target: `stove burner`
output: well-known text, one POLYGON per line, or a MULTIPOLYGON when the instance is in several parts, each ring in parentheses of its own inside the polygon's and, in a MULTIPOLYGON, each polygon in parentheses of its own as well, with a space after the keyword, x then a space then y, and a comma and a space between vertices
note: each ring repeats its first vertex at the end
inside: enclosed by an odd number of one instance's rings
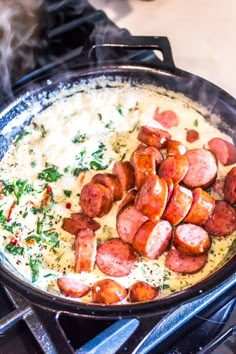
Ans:
MULTIPOLYGON (((26 300, 9 289, 0 286, 0 345, 2 353, 19 353, 53 354, 59 353, 68 354, 75 353, 92 354, 153 353, 164 353, 168 354, 181 353, 217 354, 227 352, 234 353, 236 342, 235 329, 236 303, 235 275, 212 292, 203 296, 192 302, 183 305, 165 317, 154 313, 149 317, 117 320, 98 320, 65 313, 55 312, 33 305, 26 300)), ((93 43, 95 38, 98 42, 111 32, 117 37, 129 36, 129 32, 117 28, 106 16, 102 11, 97 11, 85 0, 47 0, 46 5, 48 24, 46 31, 47 39, 47 46, 37 55, 35 69, 25 74, 13 85, 14 89, 20 88, 25 84, 44 75, 57 73, 67 69, 71 70, 82 67, 88 60, 83 55, 85 47, 93 43)), ((151 53, 144 51, 138 54, 134 52, 127 54, 129 59, 137 59, 143 62, 159 60, 151 53)))

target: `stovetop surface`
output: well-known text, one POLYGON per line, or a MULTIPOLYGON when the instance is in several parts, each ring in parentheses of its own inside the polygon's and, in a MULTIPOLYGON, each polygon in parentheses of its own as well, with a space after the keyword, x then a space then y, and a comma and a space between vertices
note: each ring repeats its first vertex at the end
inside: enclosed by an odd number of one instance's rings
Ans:
MULTIPOLYGON (((119 354, 128 353, 145 353, 145 349, 137 351, 136 347, 149 332, 152 327, 162 319, 159 314, 152 313, 150 317, 132 322, 125 322, 114 320, 99 320, 54 312, 33 306, 19 296, 0 285, 0 353, 8 354, 13 353, 23 354, 58 353, 92 353, 99 354, 104 352, 106 342, 101 334, 105 329, 105 340, 113 333, 118 333, 116 337, 112 337, 113 343, 117 341, 131 328, 132 336, 115 351, 115 346, 112 344, 109 354, 115 353, 119 354), (98 340, 102 343, 102 347, 97 346, 98 340), (90 347, 86 344, 92 340, 90 347)), ((75 68, 81 66, 80 57, 84 44, 96 37, 100 38, 101 33, 109 34, 111 30, 119 36, 129 33, 116 27, 103 12, 95 10, 86 0, 80 1, 68 0, 69 1, 47 0, 47 10, 48 24, 46 29, 47 37, 47 45, 36 57, 35 70, 23 74, 14 85, 17 88, 46 73, 52 73, 69 68, 75 68)), ((184 354, 208 353, 221 354, 236 354, 236 291, 235 287, 225 292, 208 306, 199 311, 183 324, 180 329, 176 330, 155 348, 149 347, 149 353, 184 354)))

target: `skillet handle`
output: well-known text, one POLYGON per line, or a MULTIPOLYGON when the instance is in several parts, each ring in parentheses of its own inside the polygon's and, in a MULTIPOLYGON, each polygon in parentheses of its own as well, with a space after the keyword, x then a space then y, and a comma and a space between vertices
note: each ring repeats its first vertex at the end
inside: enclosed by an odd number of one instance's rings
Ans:
MULTIPOLYGON (((155 50, 159 52, 162 55, 154 58, 163 66, 171 68, 175 68, 175 66, 172 54, 170 43, 167 37, 157 36, 132 36, 124 35, 120 37, 107 38, 101 43, 97 43, 91 46, 88 53, 89 60, 92 60, 95 52, 96 57, 96 61, 105 61, 110 57, 104 54, 104 49, 108 49, 108 53, 114 52, 114 50, 119 49, 125 51, 129 50, 136 51, 136 55, 133 56, 137 60, 139 59, 139 55, 143 55, 141 59, 145 61, 145 54, 147 54, 146 61, 147 59, 147 63, 151 58, 150 53, 153 57, 153 53, 147 52, 155 50)), ((123 60, 127 60, 126 56, 123 60)))

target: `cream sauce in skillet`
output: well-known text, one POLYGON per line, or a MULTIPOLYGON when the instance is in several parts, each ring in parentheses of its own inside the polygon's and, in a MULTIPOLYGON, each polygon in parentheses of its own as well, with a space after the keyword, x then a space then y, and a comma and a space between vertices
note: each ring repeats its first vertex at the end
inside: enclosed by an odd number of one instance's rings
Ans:
MULTIPOLYGON (((163 93, 149 87, 131 87, 126 84, 111 88, 91 89, 75 92, 71 96, 62 98, 40 113, 35 118, 15 141, 5 155, 0 165, 2 188, 0 203, 0 249, 18 272, 36 287, 55 294, 59 294, 55 279, 65 274, 78 278, 89 285, 102 278, 108 278, 97 267, 90 273, 74 274, 74 236, 61 229, 62 219, 79 210, 78 202, 81 188, 99 170, 110 172, 115 161, 128 160, 131 153, 139 143, 136 137, 140 125, 150 125, 165 129, 152 118, 157 105, 161 110, 173 110, 180 119, 180 124, 176 127, 169 129, 173 139, 180 140, 189 148, 201 147, 208 142, 211 137, 222 137, 231 142, 231 138, 220 132, 214 125, 210 125, 192 102, 180 96, 175 99, 171 93, 163 93), (186 142, 186 132, 189 128, 199 131, 199 139, 191 144, 186 142), (48 185, 52 188, 53 202, 46 208, 41 207, 41 203, 47 192, 48 185)), ((161 296, 165 296, 193 285, 214 271, 227 256, 229 249, 235 241, 236 234, 225 237, 214 237, 206 266, 195 275, 181 275, 164 268, 165 253, 155 261, 140 257, 135 269, 128 277, 113 278, 127 288, 138 279, 162 288, 161 296)), ((119 203, 115 203, 109 214, 97 220, 102 226, 96 233, 98 244, 111 237, 118 237, 115 226, 116 212, 119 203)), ((223 177, 232 166, 224 167, 219 164, 218 177, 223 177)), ((89 295, 77 301, 90 301, 89 295)))

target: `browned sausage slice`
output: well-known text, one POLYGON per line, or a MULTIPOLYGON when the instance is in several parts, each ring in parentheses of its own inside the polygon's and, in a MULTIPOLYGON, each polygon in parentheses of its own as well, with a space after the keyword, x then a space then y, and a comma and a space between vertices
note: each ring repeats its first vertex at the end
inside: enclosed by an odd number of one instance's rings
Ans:
POLYGON ((150 301, 156 298, 158 295, 160 291, 160 289, 153 286, 147 283, 142 281, 138 281, 131 286, 129 290, 129 296, 130 300, 132 303, 137 302, 143 302, 150 301))
POLYGON ((167 156, 179 155, 183 155, 185 154, 187 150, 184 144, 179 141, 170 139, 167 143, 167 156))
POLYGON ((231 143, 221 138, 216 138, 211 139, 208 143, 208 146, 210 150, 214 153, 217 159, 224 165, 230 165, 235 163, 236 161, 236 147, 231 143))
POLYGON ((169 178, 162 178, 166 181, 168 189, 167 203, 165 204, 167 205, 172 195, 174 188, 174 183, 172 179, 168 177, 169 178))
POLYGON ((72 213, 71 216, 71 218, 64 218, 62 222, 62 228, 66 231, 74 235, 78 235, 76 234, 80 231, 78 230, 86 229, 88 228, 93 230, 94 231, 98 230, 100 228, 100 224, 94 220, 90 218, 86 215, 79 213, 72 213))
POLYGON ((135 175, 135 184, 138 190, 140 188, 149 177, 156 174, 156 168, 155 159, 153 155, 151 155, 144 153, 135 153, 133 157, 133 163, 135 175))
POLYGON ((230 203, 232 204, 236 203, 236 167, 233 167, 227 174, 225 178, 224 189, 223 187, 224 195, 225 199, 230 203))
POLYGON ((58 287, 63 294, 70 297, 77 298, 85 296, 89 292, 91 288, 90 287, 79 280, 75 278, 71 278, 66 276, 64 276, 57 279, 57 283, 58 287))
POLYGON ((196 257, 192 256, 186 256, 181 254, 178 250, 173 247, 168 253, 166 257, 165 262, 166 267, 175 272, 179 273, 188 274, 192 274, 197 272, 201 270, 205 265, 207 261, 208 256, 207 254, 203 254, 199 256, 196 257))
POLYGON ((108 304, 113 304, 122 302, 127 296, 128 292, 126 288, 112 279, 104 279, 96 282, 92 287, 92 301, 95 303, 108 304))
POLYGON ((84 186, 81 191, 80 198, 80 205, 84 213, 88 215, 88 216, 92 218, 95 217, 101 217, 108 213, 111 210, 112 206, 113 198, 111 190, 103 185, 98 183, 94 183, 90 182, 85 185, 84 186))
POLYGON ((128 161, 118 161, 120 162, 115 162, 115 163, 112 170, 113 174, 117 176, 121 184, 123 191, 128 191, 133 188, 134 188, 135 184, 135 180, 134 169, 130 162, 128 161))
POLYGON ((160 219, 164 211, 166 205, 168 193, 168 189, 167 184, 164 179, 162 179, 156 175, 149 177, 149 178, 143 185, 140 190, 137 194, 135 201, 135 207, 140 210, 153 221, 160 219))
POLYGON ((96 253, 97 243, 96 238, 92 230, 88 229, 84 229, 86 230, 80 230, 78 233, 75 243, 75 272, 79 273, 83 271, 90 272, 93 270, 95 262, 96 257, 96 253))
POLYGON ((181 254, 188 256, 199 256, 203 254, 208 252, 211 246, 211 239, 206 231, 200 226, 188 223, 189 224, 182 224, 177 226, 174 233, 174 237, 173 241, 176 248, 181 254))
POLYGON ((229 235, 236 230, 236 213, 235 209, 227 202, 218 200, 220 201, 216 201, 214 210, 206 222, 203 226, 208 233, 215 236, 225 236, 229 235))
POLYGON ((140 144, 137 148, 131 155, 130 160, 130 161, 133 166, 134 160, 135 153, 136 154, 143 153, 154 156, 156 165, 156 167, 163 161, 163 157, 160 151, 156 148, 152 146, 148 146, 140 144))
POLYGON ((153 119, 160 123, 163 127, 168 129, 173 127, 178 126, 179 122, 179 118, 175 112, 171 110, 166 110, 161 112, 159 111, 159 107, 157 107, 154 113, 153 119))
POLYGON ((160 129, 148 126, 141 126, 138 135, 138 140, 147 145, 153 146, 157 148, 161 148, 166 147, 167 142, 170 138, 171 140, 171 136, 167 131, 160 129))
POLYGON ((152 259, 158 258, 162 253, 166 250, 170 243, 172 235, 172 227, 168 221, 162 220, 155 222, 148 220, 140 227, 135 236, 133 242, 133 246, 136 251, 142 255, 152 259))
POLYGON ((120 202, 117 212, 117 216, 122 208, 129 205, 133 205, 137 194, 137 190, 135 189, 131 189, 125 196, 121 202, 120 202))
POLYGON ((213 210, 215 205, 215 201, 213 197, 208 193, 201 188, 199 187, 200 188, 196 188, 192 191, 193 197, 193 201, 190 209, 183 221, 186 223, 190 223, 198 225, 201 225, 207 221, 213 210))
POLYGON ((189 163, 189 167, 188 171, 183 180, 186 186, 192 188, 199 187, 206 188, 210 186, 214 181, 216 177, 217 171, 217 167, 216 160, 213 154, 209 151, 205 149, 201 148, 195 148, 197 149, 188 150, 185 155, 187 158, 189 163))
POLYGON ((62 229, 74 235, 77 235, 78 232, 83 229, 89 228, 95 231, 100 228, 100 224, 95 221, 87 216, 85 215, 79 214, 81 215, 81 219, 79 215, 77 220, 76 220, 72 218, 64 218, 62 222, 62 229), (87 217, 87 221, 86 219, 87 217))
POLYGON ((144 222, 148 220, 147 216, 146 216, 139 210, 134 207, 135 206, 129 205, 131 206, 124 207, 120 212, 117 217, 116 225, 117 231, 121 239, 125 242, 132 243, 134 237, 136 233, 140 227, 144 222))
POLYGON ((211 187, 211 191, 214 196, 216 195, 216 199, 224 199, 224 187, 225 179, 216 179, 216 180, 212 186, 211 187))
POLYGON ((103 185, 110 189, 112 193, 113 199, 115 201, 121 200, 123 195, 123 190, 120 182, 117 176, 113 174, 107 173, 96 173, 98 174, 94 175, 91 181, 93 183, 98 183, 103 185))
POLYGON ((174 156, 170 156, 165 159, 161 164, 158 171, 158 175, 163 178, 165 179, 170 177, 173 181, 175 185, 176 184, 182 181, 188 170, 188 166, 189 166, 187 157, 182 155, 181 155, 178 155, 174 156))
POLYGON ((190 209, 193 200, 192 193, 190 190, 184 187, 177 184, 174 188, 171 198, 168 204, 162 217, 164 219, 169 221, 172 225, 176 225, 182 221, 183 219, 187 214, 190 209))
POLYGON ((96 263, 100 270, 105 274, 109 276, 120 277, 129 275, 133 270, 135 268, 135 264, 137 260, 137 257, 131 245, 122 241, 122 240, 117 238, 113 238, 106 241, 98 248, 97 252, 96 263))

